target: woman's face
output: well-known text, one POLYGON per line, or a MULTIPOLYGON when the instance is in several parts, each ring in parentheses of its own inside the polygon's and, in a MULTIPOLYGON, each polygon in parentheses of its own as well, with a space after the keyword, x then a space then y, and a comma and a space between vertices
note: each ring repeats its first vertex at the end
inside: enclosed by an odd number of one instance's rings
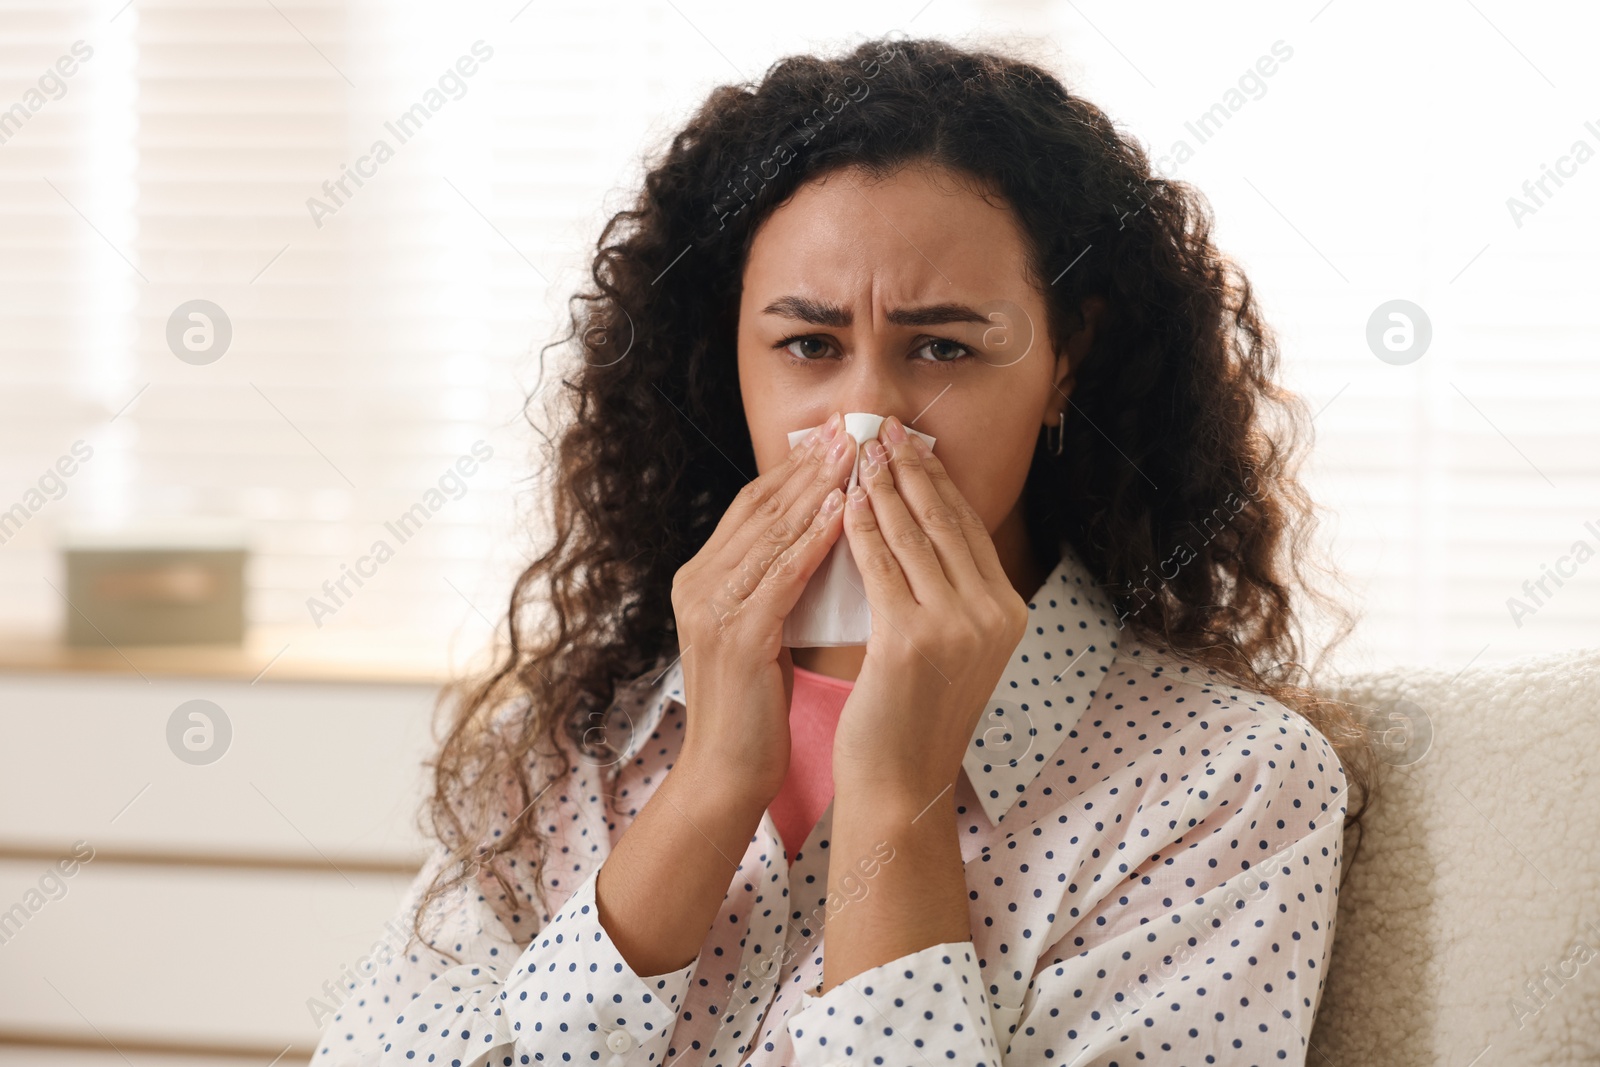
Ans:
POLYGON ((997 200, 993 204, 955 184, 949 172, 910 166, 873 185, 858 171, 841 171, 804 185, 756 233, 744 272, 738 331, 738 370, 744 410, 757 462, 763 472, 787 455, 787 432, 822 423, 833 411, 887 414, 937 439, 934 451, 993 535, 1004 521, 1020 523, 1020 497, 1042 425, 1053 425, 1071 387, 1066 361, 1050 350, 1044 300, 1024 277, 1025 247, 1014 212, 997 200))

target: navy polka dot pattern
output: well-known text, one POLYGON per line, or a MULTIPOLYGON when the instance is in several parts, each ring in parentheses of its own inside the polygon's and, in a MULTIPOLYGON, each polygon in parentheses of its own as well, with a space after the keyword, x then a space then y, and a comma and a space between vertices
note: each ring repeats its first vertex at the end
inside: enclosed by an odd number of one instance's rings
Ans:
MULTIPOLYGON (((826 919, 850 900, 827 890, 831 803, 789 865, 770 812, 752 836, 698 959, 675 973, 640 977, 629 968, 597 920, 593 889, 600 864, 672 767, 685 727, 680 663, 623 687, 607 721, 625 741, 616 760, 577 759, 570 775, 552 783, 539 766, 528 773, 549 785, 534 807, 549 843, 540 897, 526 880, 529 856, 501 868, 516 892, 510 900, 487 871, 424 916, 432 947, 452 950, 461 963, 415 943, 380 964, 365 985, 350 990, 329 1023, 312 1066, 391 1064, 604 1064, 608 1067, 770 1067, 982 1065, 1304 1064, 1334 932, 1346 798, 1345 772, 1328 740, 1296 712, 1157 648, 1120 640, 1112 609, 1071 547, 1029 605, 1032 621, 973 736, 956 793, 957 824, 969 893, 971 940, 935 944, 863 972, 820 995, 826 919)), ((421 888, 447 856, 441 845, 401 906, 398 920, 408 928, 421 888)))

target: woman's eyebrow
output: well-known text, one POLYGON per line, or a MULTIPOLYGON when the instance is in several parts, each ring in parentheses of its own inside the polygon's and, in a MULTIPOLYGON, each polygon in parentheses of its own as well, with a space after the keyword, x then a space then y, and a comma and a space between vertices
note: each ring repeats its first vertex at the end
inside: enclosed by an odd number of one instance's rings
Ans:
MULTIPOLYGON (((834 304, 799 296, 786 296, 773 301, 764 308, 763 312, 827 327, 846 328, 852 324, 853 316, 849 309, 834 304)), ((906 326, 926 326, 960 322, 989 323, 991 319, 969 306, 957 303, 943 303, 916 307, 892 309, 886 313, 886 318, 891 324, 906 326)))

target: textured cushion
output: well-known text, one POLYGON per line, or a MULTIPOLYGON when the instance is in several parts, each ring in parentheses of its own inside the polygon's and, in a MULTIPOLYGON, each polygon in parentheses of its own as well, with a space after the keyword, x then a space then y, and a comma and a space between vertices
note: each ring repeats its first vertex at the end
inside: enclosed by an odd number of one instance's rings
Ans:
MULTIPOLYGON (((1380 743, 1380 789, 1365 818, 1366 840, 1341 880, 1333 956, 1306 1063, 1498 1067, 1600 1064, 1600 649, 1533 657, 1460 671, 1401 668, 1339 680, 1323 689, 1372 710, 1387 739, 1380 743)), ((1346 832, 1346 861, 1360 831, 1346 832)))

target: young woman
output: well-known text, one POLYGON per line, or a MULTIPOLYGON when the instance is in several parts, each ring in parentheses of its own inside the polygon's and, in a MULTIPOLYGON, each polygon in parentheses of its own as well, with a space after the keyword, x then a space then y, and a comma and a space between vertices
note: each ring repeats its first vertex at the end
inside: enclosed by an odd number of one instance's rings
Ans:
POLYGON ((553 545, 519 578, 510 601, 510 644, 493 676, 459 690, 438 760, 430 826, 440 843, 400 911, 411 943, 378 942, 366 970, 331 1012, 316 1064, 898 1065, 1304 1063, 1332 944, 1349 789, 1368 775, 1358 719, 1302 685, 1294 598, 1305 589, 1300 567, 1315 510, 1294 476, 1304 405, 1274 384, 1278 354, 1243 276, 1214 248, 1200 195, 1159 175, 1104 114, 1033 64, 934 41, 882 39, 833 58, 790 57, 755 86, 718 88, 650 170, 636 204, 607 225, 566 341, 575 349, 554 454, 553 545), (785 647, 784 621, 840 537, 857 563, 872 622, 865 645, 785 647), (846 411, 885 416, 874 439, 840 431, 846 411))

